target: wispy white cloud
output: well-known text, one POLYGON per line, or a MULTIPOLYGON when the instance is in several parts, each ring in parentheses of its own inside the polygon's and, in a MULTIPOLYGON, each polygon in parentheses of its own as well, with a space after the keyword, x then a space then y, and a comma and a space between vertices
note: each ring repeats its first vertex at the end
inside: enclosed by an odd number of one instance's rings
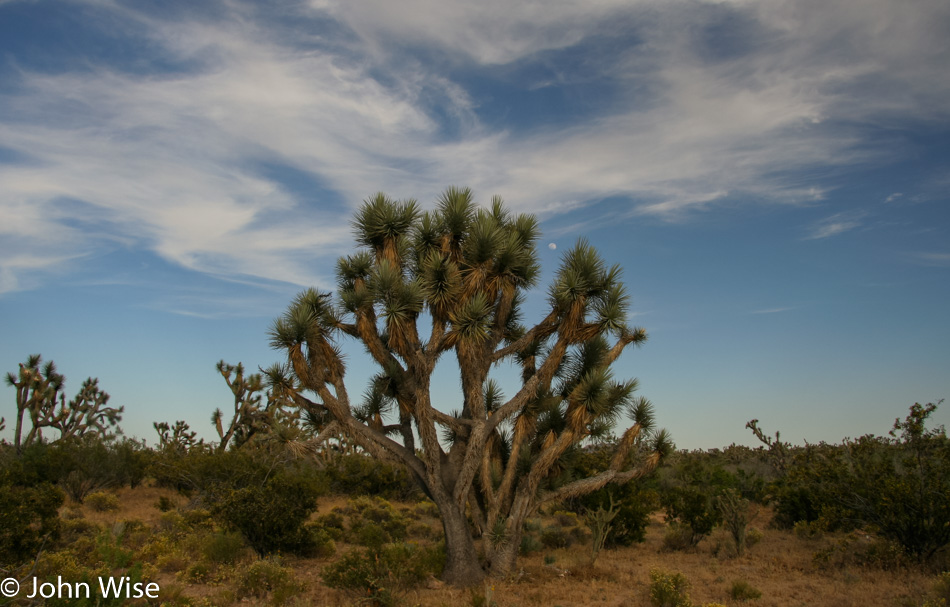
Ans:
POLYGON ((886 198, 884 202, 886 203, 890 203, 896 200, 897 200, 903 196, 903 194, 898 192, 896 192, 891 194, 886 198))
POLYGON ((844 212, 832 215, 816 222, 810 227, 809 232, 804 239, 809 240, 828 238, 847 232, 863 225, 864 213, 860 212, 844 212))
POLYGON ((795 307, 778 307, 774 308, 770 308, 766 309, 754 310, 749 313, 759 315, 766 314, 774 314, 789 311, 796 309, 795 307))
POLYGON ((946 252, 917 252, 911 254, 911 258, 916 262, 923 265, 934 266, 950 266, 950 253, 946 252))
MULTIPOLYGON (((554 216, 612 195, 631 199, 630 213, 674 218, 737 196, 758 201, 812 204, 822 199, 826 186, 797 172, 817 166, 846 166, 884 158, 864 143, 860 121, 884 122, 908 114, 927 121, 950 114, 950 78, 947 73, 948 9, 944 2, 920 1, 912 11, 895 1, 874 0, 858 5, 844 1, 674 2, 614 0, 533 4, 414 1, 410 3, 313 1, 297 15, 303 22, 315 16, 335 19, 337 42, 328 44, 321 33, 261 19, 251 4, 228 2, 220 19, 157 18, 126 4, 95 2, 91 13, 134 25, 157 51, 192 66, 180 72, 139 74, 95 64, 80 74, 21 71, 18 88, 0 87, 0 142, 35 162, 0 165, 0 275, 6 291, 30 285, 25 267, 9 261, 18 248, 56 265, 120 239, 142 246, 185 268, 222 276, 260 277, 300 284, 330 282, 316 269, 349 245, 348 209, 377 190, 430 202, 446 184, 472 185, 483 196, 499 192, 517 209, 554 216), (615 53, 584 62, 584 78, 609 81, 618 91, 607 110, 521 132, 517 124, 490 128, 480 121, 478 100, 446 64, 484 69, 529 64, 548 53, 578 49, 604 33, 616 37, 615 53), (263 163, 289 166, 323 184, 327 195, 308 200, 259 168, 263 163), (704 45, 703 32, 715 23, 746 23, 747 30, 729 38, 740 46, 727 52, 704 45), (437 59, 414 58, 409 51, 421 47, 437 59)), ((814 225, 808 238, 825 238, 859 227, 862 217, 838 214, 814 225)))

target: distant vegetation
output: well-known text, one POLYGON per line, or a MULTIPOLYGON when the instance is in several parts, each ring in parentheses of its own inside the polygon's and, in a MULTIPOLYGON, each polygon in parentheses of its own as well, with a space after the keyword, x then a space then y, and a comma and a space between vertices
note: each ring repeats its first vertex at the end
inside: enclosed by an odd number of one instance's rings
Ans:
MULTIPOLYGON (((115 426, 90 424, 84 430, 45 437, 28 426, 33 417, 24 417, 23 434, 34 439, 0 444, 0 563, 4 577, 85 580, 101 575, 126 575, 135 580, 160 580, 171 604, 202 604, 186 597, 189 586, 226 582, 214 605, 247 598, 280 603, 318 588, 382 605, 393 604, 440 575, 445 559, 444 536, 437 509, 401 463, 371 457, 339 436, 329 438, 321 432, 329 421, 297 416, 273 386, 246 379, 253 390, 233 390, 236 409, 231 421, 217 413, 211 423, 230 439, 228 449, 198 440, 185 423, 156 423, 158 447, 114 435, 115 426), (319 579, 300 574, 295 563, 321 562, 319 579), (128 519, 129 501, 149 492, 155 496, 128 519), (338 506, 318 508, 325 499, 338 506)), ((736 445, 707 451, 676 451, 649 476, 555 503, 524 522, 519 548, 523 559, 541 558, 557 571, 560 551, 582 549, 587 556, 574 558, 577 575, 591 575, 599 556, 643 542, 650 533, 660 533, 656 549, 686 554, 707 550, 721 559, 744 559, 773 534, 786 534, 812 551, 815 567, 937 573, 950 568, 950 444, 943 429, 926 425, 938 404, 914 405, 886 436, 866 436, 836 444, 793 446, 765 434, 756 421, 749 425, 764 444, 756 449, 736 445)), ((657 604, 690 604, 688 579, 680 573, 653 571, 644 600, 657 604)), ((578 451, 561 473, 583 479, 612 453, 610 444, 578 451)), ((718 602, 753 601, 769 590, 761 583, 731 578, 722 582, 718 602)), ((949 586, 945 574, 921 591, 918 604, 937 605, 949 586)), ((219 364, 223 376, 234 386, 238 368, 219 364)), ((490 546, 499 530, 482 530, 479 546, 490 546)), ((480 591, 471 598, 504 604, 480 591)), ((56 369, 38 367, 45 382, 56 369)))

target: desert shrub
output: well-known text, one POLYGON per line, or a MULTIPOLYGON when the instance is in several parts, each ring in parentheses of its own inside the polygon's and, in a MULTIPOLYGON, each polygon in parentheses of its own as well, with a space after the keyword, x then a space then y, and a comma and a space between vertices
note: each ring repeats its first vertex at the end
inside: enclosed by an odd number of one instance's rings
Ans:
POLYGON ((424 500, 417 503, 413 508, 415 514, 420 517, 439 518, 440 516, 438 506, 433 502, 429 500, 424 500))
POLYGON ((0 471, 0 545, 0 567, 12 568, 31 560, 48 540, 57 538, 60 525, 58 510, 64 500, 63 493, 48 482, 32 484, 34 479, 19 466, 15 461, 0 471))
POLYGON ((714 528, 721 522, 721 514, 715 506, 715 496, 709 493, 703 488, 690 486, 670 487, 663 495, 661 499, 666 511, 667 521, 678 521, 679 533, 685 536, 688 530, 688 546, 694 546, 711 533, 714 528))
POLYGON ((87 505, 95 511, 100 512, 113 511, 118 510, 120 506, 118 497, 111 493, 99 491, 87 495, 84 502, 87 505))
POLYGON ((800 539, 805 540, 813 540, 820 539, 825 536, 826 526, 825 520, 820 519, 812 521, 800 520, 795 522, 792 528, 795 536, 800 539))
POLYGON ((282 565, 279 559, 273 558, 266 558, 257 560, 238 571, 235 581, 237 598, 242 599, 247 597, 264 598, 270 593, 275 604, 281 604, 294 594, 302 590, 302 586, 296 579, 292 569, 282 565))
MULTIPOLYGON (((586 528, 578 526, 570 529, 569 533, 574 542, 581 543, 585 543, 591 540, 593 536, 590 530, 586 528)), ((610 530, 608 527, 608 536, 610 530)))
POLYGON ((525 556, 543 549, 543 546, 536 536, 530 533, 526 533, 522 535, 519 547, 519 554, 525 556))
POLYGON ((114 463, 117 480, 133 489, 137 487, 146 477, 155 452, 147 447, 144 440, 140 442, 124 437, 109 443, 112 453, 111 459, 114 463))
POLYGON ((947 603, 950 603, 950 572, 942 572, 937 578, 933 584, 932 589, 932 595, 937 600, 942 600, 947 603))
MULTIPOLYGON (((651 514, 660 507, 659 496, 655 488, 655 479, 651 477, 618 485, 610 485, 586 495, 568 500, 564 504, 569 511, 585 517, 590 513, 602 509, 609 510, 612 506, 616 513, 612 521, 604 543, 605 549, 644 542, 651 514)), ((592 476, 606 467, 610 454, 610 450, 597 450, 579 455, 574 465, 575 474, 580 477, 592 476)))
POLYGON ((61 577, 71 582, 84 580, 84 578, 95 577, 99 575, 108 575, 108 570, 103 564, 99 564, 94 568, 81 564, 73 550, 63 550, 59 551, 51 551, 42 553, 37 560, 35 573, 38 579, 61 577))
POLYGON ((123 545, 122 538, 122 532, 116 534, 111 531, 103 531, 96 537, 96 550, 99 561, 103 562, 111 569, 130 567, 134 561, 134 551, 128 549, 123 545))
POLYGON ((179 579, 183 579, 188 581, 201 583, 207 581, 212 571, 212 565, 206 561, 200 560, 189 564, 186 569, 180 574, 179 579))
POLYGON ((934 404, 914 404, 904 420, 896 420, 889 438, 865 436, 837 445, 810 445, 796 453, 786 476, 776 488, 776 522, 789 527, 800 521, 820 521, 829 530, 851 530, 861 527, 872 528, 882 537, 897 543, 916 560, 930 564, 941 549, 950 544, 950 443, 942 427, 928 430, 925 423, 938 406, 934 404))
POLYGON ((746 547, 750 548, 761 542, 764 537, 764 535, 762 531, 755 527, 749 527, 745 539, 745 543, 746 547))
POLYGON ((308 534, 311 543, 307 552, 307 556, 323 558, 331 556, 336 552, 335 538, 333 533, 329 530, 316 523, 309 523, 305 525, 305 529, 308 534))
POLYGON ((435 530, 429 524, 421 523, 412 523, 407 528, 407 536, 411 538, 430 539, 437 538, 440 534, 441 530, 435 530))
POLYGON ((685 550, 694 546, 693 540, 694 536, 693 530, 687 525, 682 524, 676 521, 672 521, 668 523, 663 539, 662 544, 663 549, 669 551, 676 551, 685 550))
POLYGON ((689 582, 682 573, 669 573, 654 569, 650 573, 650 600, 652 607, 691 607, 692 604, 688 594, 689 582))
POLYGON ((349 525, 348 537, 356 544, 371 547, 378 547, 385 543, 398 542, 406 538, 408 522, 388 501, 379 497, 359 497, 349 501, 346 509, 348 513, 349 525))
POLYGON ((334 510, 334 511, 318 516, 316 520, 321 526, 328 529, 332 528, 341 530, 345 530, 345 517, 338 511, 334 510))
POLYGON ((736 580, 731 585, 729 594, 732 599, 738 601, 744 601, 757 599, 762 596, 762 592, 743 580, 736 580))
POLYGON ((212 492, 221 487, 239 489, 250 486, 259 486, 265 483, 273 468, 273 459, 260 451, 246 450, 215 452, 203 445, 186 451, 166 450, 156 454, 149 469, 150 474, 155 478, 158 486, 174 489, 185 495, 212 492))
MULTIPOLYGON (((86 555, 80 564, 73 550, 43 553, 38 560, 35 573, 38 581, 56 584, 61 576, 63 580, 67 580, 71 583, 86 583, 91 588, 97 588, 99 576, 109 576, 110 570, 108 565, 86 555), (91 561, 94 565, 86 565, 91 561)), ((127 602, 124 598, 99 596, 93 591, 87 599, 81 592, 78 596, 69 597, 65 592, 61 595, 43 600, 43 605, 54 607, 117 607, 127 602)), ((126 570, 125 574, 130 578, 131 583, 143 582, 142 565, 138 563, 126 570)))
POLYGON ((877 537, 858 531, 853 531, 838 540, 830 546, 815 553, 813 560, 815 564, 824 567, 867 566, 887 570, 894 570, 906 564, 907 559, 906 554, 902 547, 897 543, 882 537, 877 537))
POLYGON ((181 510, 182 519, 186 529, 199 531, 204 530, 211 531, 214 527, 214 517, 211 510, 201 507, 191 507, 181 510))
POLYGON ((163 556, 174 552, 177 548, 177 544, 168 534, 162 533, 158 533, 151 536, 139 549, 136 555, 137 558, 149 562, 156 561, 163 556))
POLYGON ((577 513, 568 511, 559 510, 554 512, 553 515, 558 525, 562 527, 573 527, 578 525, 580 521, 578 517, 577 513))
POLYGON ((331 540, 338 541, 344 537, 345 531, 345 519, 339 512, 331 512, 317 517, 315 522, 328 536, 331 540))
POLYGON ((359 496, 375 496, 403 501, 410 501, 421 497, 421 492, 406 468, 400 464, 380 460, 361 453, 334 457, 326 467, 331 489, 335 492, 359 496))
POLYGON ((184 532, 188 529, 184 518, 181 513, 175 510, 171 511, 165 512, 159 517, 158 530, 164 532, 172 534, 179 534, 184 532))
POLYGON ((320 487, 305 475, 293 475, 283 472, 272 477, 262 486, 249 486, 238 489, 218 489, 215 493, 210 512, 226 527, 240 532, 251 547, 261 556, 278 551, 306 554, 316 549, 313 535, 304 524, 316 508, 320 487))
POLYGON ((194 559, 191 555, 187 554, 180 548, 176 547, 169 552, 163 554, 156 559, 155 564, 160 571, 172 573, 186 571, 194 559))
POLYGON ((89 493, 127 485, 134 488, 144 479, 151 453, 143 444, 127 438, 104 440, 98 435, 91 434, 65 440, 61 440, 49 445, 33 445, 23 453, 27 456, 26 463, 48 481, 56 483, 76 502, 81 503, 89 493))
POLYGON ((176 506, 175 502, 167 496, 160 496, 158 500, 155 504, 155 507, 161 512, 167 512, 175 508, 176 506))
POLYGON ((378 549, 368 549, 350 552, 341 559, 325 568, 322 575, 325 584, 330 587, 349 591, 375 605, 394 605, 398 593, 420 585, 430 576, 439 576, 444 565, 444 547, 426 548, 409 542, 384 545, 378 549))
POLYGON ((245 545, 242 535, 235 533, 212 533, 204 538, 200 547, 201 555, 209 562, 215 564, 232 564, 241 558, 245 550, 245 545))
POLYGON ((59 526, 59 540, 58 544, 62 546, 71 546, 81 540, 81 538, 93 538, 97 536, 100 531, 99 526, 92 522, 84 518, 78 518, 74 517, 66 518, 61 519, 59 526))
POLYGON ((559 526, 553 525, 543 529, 540 537, 540 541, 543 546, 550 549, 561 548, 566 548, 573 544, 574 538, 566 530, 559 526))

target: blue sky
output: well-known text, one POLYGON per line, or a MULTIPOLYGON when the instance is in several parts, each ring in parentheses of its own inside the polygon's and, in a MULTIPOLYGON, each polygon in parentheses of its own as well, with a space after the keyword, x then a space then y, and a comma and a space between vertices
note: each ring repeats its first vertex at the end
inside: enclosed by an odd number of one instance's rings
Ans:
MULTIPOLYGON (((950 396, 950 5, 942 0, 623 0, 475 3, 443 1, 188 2, 0 0, 0 371, 12 371, 32 352, 57 361, 71 397, 86 376, 97 376, 115 405, 125 405, 125 433, 154 440, 151 422, 184 419, 208 437, 211 411, 229 403, 229 392, 213 367, 219 359, 265 367, 280 357, 267 346, 266 328, 301 287, 332 287, 334 260, 353 249, 349 219, 362 200, 378 191, 430 205, 447 185, 471 186, 484 203, 497 193, 516 211, 536 213, 542 221, 544 278, 551 278, 561 253, 582 236, 596 244, 609 262, 622 264, 633 299, 634 322, 648 329, 650 341, 620 359, 619 374, 636 377, 679 446, 694 449, 755 441, 743 425, 752 417, 796 443, 886 432, 909 405, 950 396)), ((348 348, 351 393, 359 393, 371 369, 357 348, 348 348)), ((445 410, 454 409, 455 381, 446 367, 435 388, 445 410)), ((535 318, 544 311, 544 280, 528 303, 535 318)), ((13 418, 13 389, 4 387, 0 415, 13 418)), ((936 421, 950 423, 947 404, 936 421)))

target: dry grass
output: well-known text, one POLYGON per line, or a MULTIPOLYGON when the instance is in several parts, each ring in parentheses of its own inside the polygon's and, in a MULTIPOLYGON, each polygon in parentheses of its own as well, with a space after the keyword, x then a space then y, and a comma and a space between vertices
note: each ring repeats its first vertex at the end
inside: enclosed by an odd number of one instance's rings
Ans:
MULTIPOLYGON (((738 605, 728 594, 734 581, 744 581, 762 592, 762 597, 747 604, 764 607, 794 607, 805 606, 853 607, 871 605, 900 607, 920 605, 936 577, 909 569, 890 571, 861 567, 818 567, 812 562, 815 551, 829 545, 835 539, 803 540, 788 532, 766 528, 768 512, 762 511, 753 525, 764 530, 763 538, 742 557, 728 557, 725 550, 716 550, 717 535, 704 540, 695 550, 683 552, 662 551, 664 525, 660 516, 653 517, 644 544, 601 552, 596 566, 589 565, 589 546, 578 544, 566 549, 547 550, 519 559, 517 572, 508 580, 489 581, 484 588, 465 590, 448 587, 433 579, 426 587, 402 595, 402 604, 437 607, 472 604, 472 593, 489 594, 497 606, 573 606, 602 605, 606 607, 648 606, 649 572, 653 569, 683 573, 691 584, 690 595, 697 606, 710 602, 738 605)), ((89 520, 104 525, 135 518, 154 528, 162 515, 156 505, 162 495, 184 504, 187 500, 167 490, 146 486, 118 491, 120 511, 98 512, 83 507, 82 515, 89 520)), ((292 568, 307 588, 291 600, 290 605, 350 605, 350 595, 324 587, 320 580, 321 570, 353 547, 338 543, 337 555, 323 559, 284 558, 284 564, 292 568)), ((234 599, 225 583, 186 583, 172 573, 160 573, 157 580, 164 590, 214 605, 230 604, 234 599)), ((322 497, 318 514, 325 514, 349 501, 347 496, 322 497)), ((419 522, 437 527, 437 520, 424 517, 419 522)), ((416 504, 395 504, 412 508, 416 504)))

